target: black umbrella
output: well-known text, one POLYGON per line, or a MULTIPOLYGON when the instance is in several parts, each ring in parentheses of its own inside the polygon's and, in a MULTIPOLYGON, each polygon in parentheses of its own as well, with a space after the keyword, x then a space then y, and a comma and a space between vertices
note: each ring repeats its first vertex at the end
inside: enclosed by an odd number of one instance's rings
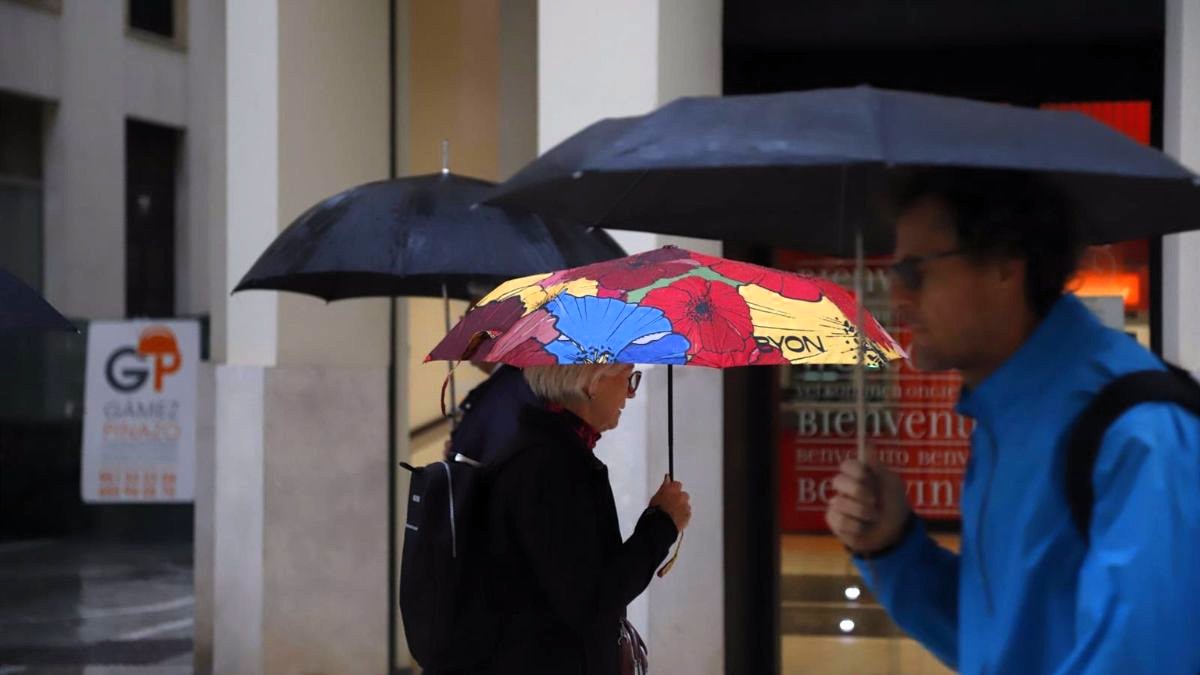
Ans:
POLYGON ((494 187, 494 183, 444 172, 368 183, 350 189, 322 201, 301 215, 274 240, 233 291, 256 289, 291 291, 317 296, 328 301, 373 296, 422 296, 473 300, 505 280, 530 274, 597 262, 626 255, 604 231, 550 224, 531 214, 506 211, 495 207, 472 207, 494 187))
POLYGON ((74 325, 57 311, 34 290, 7 271, 0 270, 0 333, 6 333, 22 331, 76 331, 74 325))
MULTIPOLYGON (((444 171, 438 173, 378 181, 360 185, 328 198, 303 213, 274 240, 232 292, 256 289, 299 292, 331 301, 348 298, 414 296, 443 297, 446 331, 450 328, 449 298, 473 300, 510 278, 622 257, 626 253, 601 229, 551 224, 531 214, 477 204, 494 187, 493 183, 444 171)), ((449 384, 452 405, 457 398, 452 375, 449 384)))
POLYGON ((1104 243, 1194 229, 1200 212, 1200 192, 1196 175, 1165 155, 1079 113, 1037 110, 931 95, 860 87, 750 96, 683 98, 641 117, 600 121, 556 146, 499 187, 487 203, 530 209, 542 215, 598 226, 710 238, 751 240, 841 256, 854 256, 856 232, 862 231, 866 253, 885 253, 892 247, 891 228, 878 216, 877 201, 892 171, 920 167, 954 167, 1034 171, 1056 184, 1068 198, 1091 243, 1104 243))
MULTIPOLYGON (((861 298, 864 253, 886 253, 892 248, 892 229, 881 217, 878 201, 894 171, 931 167, 1035 171, 1062 190, 1091 243, 1104 243, 1188 230, 1200 225, 1200 178, 1173 160, 1079 113, 1046 111, 862 86, 754 96, 682 98, 644 116, 600 121, 559 144, 499 187, 486 202, 594 226, 709 238, 749 240, 858 259, 855 287, 861 298)), ((862 367, 856 375, 859 457, 865 456, 865 405, 862 367)))

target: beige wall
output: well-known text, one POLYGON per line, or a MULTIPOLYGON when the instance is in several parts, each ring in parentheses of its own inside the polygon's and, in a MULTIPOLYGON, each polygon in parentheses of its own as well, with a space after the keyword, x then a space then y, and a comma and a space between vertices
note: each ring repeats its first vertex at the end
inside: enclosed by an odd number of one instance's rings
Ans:
MULTIPOLYGON (((355 185, 388 177, 388 82, 387 47, 388 25, 386 3, 363 0, 332 3, 315 0, 291 0, 280 2, 279 81, 279 230, 318 201, 355 185)), ((386 365, 388 301, 379 299, 349 300, 329 304, 310 297, 286 293, 279 295, 278 336, 278 365, 311 364, 342 366, 386 365)))
POLYGON ((450 167, 453 172, 494 180, 498 177, 499 148, 500 0, 411 0, 410 66, 409 93, 411 103, 408 133, 402 135, 408 140, 408 172, 414 174, 430 173, 441 169, 441 139, 449 139, 451 146, 450 167))
MULTIPOLYGON (((411 0, 408 4, 407 68, 405 87, 407 127, 400 132, 407 161, 401 173, 420 174, 436 172, 442 167, 441 140, 450 140, 450 171, 491 180, 500 179, 502 146, 508 164, 532 158, 536 152, 532 132, 536 107, 533 99, 536 95, 536 71, 529 66, 527 39, 535 34, 536 11, 530 11, 529 3, 495 0, 411 0), (511 117, 516 133, 501 127, 504 110, 511 117), (502 42, 505 46, 507 69, 501 69, 502 42), (500 90, 503 73, 505 90, 500 90)), ((408 344, 408 412, 411 427, 416 428, 440 418, 439 393, 447 372, 444 362, 423 364, 424 356, 445 333, 441 299, 408 298, 409 317, 408 344)), ((464 366, 455 373, 459 398, 482 380, 481 372, 464 366)), ((452 302, 452 322, 466 311, 466 303, 452 302)), ((440 447, 443 437, 423 437, 425 449, 440 447)), ((427 454, 414 447, 414 457, 424 459, 427 454)))
POLYGON ((537 0, 500 0, 500 88, 499 115, 501 131, 499 141, 499 179, 505 180, 537 155, 537 0))

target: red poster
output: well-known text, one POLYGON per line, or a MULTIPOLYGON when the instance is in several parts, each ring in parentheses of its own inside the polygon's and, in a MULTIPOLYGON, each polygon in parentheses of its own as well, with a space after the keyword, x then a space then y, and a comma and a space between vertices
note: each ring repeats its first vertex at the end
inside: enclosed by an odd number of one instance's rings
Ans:
MULTIPOLYGON (((953 412, 962 381, 955 373, 921 373, 900 362, 866 375, 866 438, 877 459, 905 477, 910 502, 919 514, 930 519, 958 519, 963 478, 969 455, 972 421, 953 412)), ((790 532, 825 531, 824 510, 833 493, 832 479, 841 460, 857 456, 857 421, 853 369, 845 367, 784 367, 782 376, 780 404, 780 509, 782 530, 790 532)), ((907 348, 911 338, 893 324, 888 299, 888 257, 868 259, 864 284, 867 308, 907 348)), ((776 255, 777 267, 827 277, 852 290, 854 282, 853 261, 804 255, 780 250, 776 255)))

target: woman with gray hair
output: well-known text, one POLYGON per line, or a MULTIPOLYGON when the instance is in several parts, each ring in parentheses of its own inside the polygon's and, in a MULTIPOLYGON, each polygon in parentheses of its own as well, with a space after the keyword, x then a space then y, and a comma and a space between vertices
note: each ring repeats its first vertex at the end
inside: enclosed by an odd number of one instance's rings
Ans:
POLYGON ((679 482, 664 480, 628 539, 623 542, 606 465, 592 452, 600 434, 617 426, 627 399, 634 397, 642 374, 626 363, 526 367, 524 376, 543 404, 523 409, 519 429, 492 484, 488 502, 489 547, 492 555, 491 604, 500 614, 501 632, 495 657, 482 672, 491 673, 617 675, 622 669, 619 639, 628 639, 625 607, 644 590, 691 516, 689 498, 679 482))

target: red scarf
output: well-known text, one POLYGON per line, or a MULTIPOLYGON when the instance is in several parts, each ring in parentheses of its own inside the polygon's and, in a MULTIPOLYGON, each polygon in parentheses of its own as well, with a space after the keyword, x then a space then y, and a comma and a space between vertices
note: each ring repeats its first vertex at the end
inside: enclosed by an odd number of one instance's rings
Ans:
POLYGON ((568 426, 590 450, 594 450, 596 444, 602 435, 579 416, 561 405, 549 402, 545 406, 548 411, 558 415, 566 422, 568 426))

